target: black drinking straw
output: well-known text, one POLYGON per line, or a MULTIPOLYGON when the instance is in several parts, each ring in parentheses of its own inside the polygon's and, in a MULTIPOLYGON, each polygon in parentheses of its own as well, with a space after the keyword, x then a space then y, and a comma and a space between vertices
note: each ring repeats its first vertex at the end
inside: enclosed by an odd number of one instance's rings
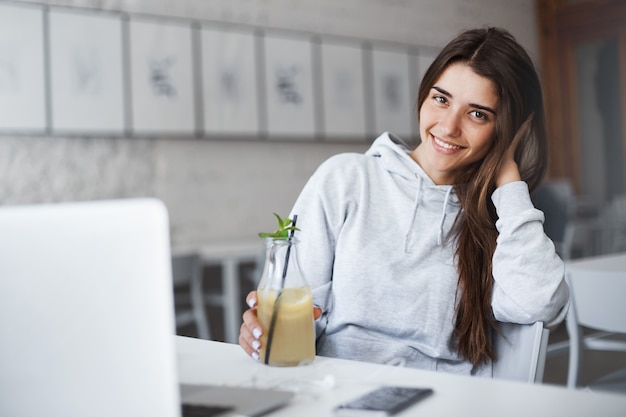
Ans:
POLYGON ((269 364, 269 360, 271 348, 279 306, 280 297, 281 297, 285 283, 289 260, 290 256, 291 244, 293 237, 298 216, 294 215, 292 222, 292 229, 288 238, 290 243, 287 248, 282 276, 281 285, 277 296, 274 304, 272 316, 269 329, 268 334, 267 344, 265 352, 265 358, 264 360, 265 364, 269 364))

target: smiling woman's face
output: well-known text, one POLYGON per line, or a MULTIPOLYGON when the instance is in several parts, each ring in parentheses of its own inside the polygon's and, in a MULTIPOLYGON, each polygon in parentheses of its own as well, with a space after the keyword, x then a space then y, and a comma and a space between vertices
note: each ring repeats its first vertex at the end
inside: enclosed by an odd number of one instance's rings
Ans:
POLYGON ((449 66, 440 76, 430 90, 420 109, 420 133, 422 142, 411 154, 433 181, 438 185, 451 184, 464 179, 455 177, 464 168, 484 158, 491 147, 495 136, 496 121, 499 98, 496 88, 492 81, 476 74, 470 67, 463 63, 457 63, 449 66))

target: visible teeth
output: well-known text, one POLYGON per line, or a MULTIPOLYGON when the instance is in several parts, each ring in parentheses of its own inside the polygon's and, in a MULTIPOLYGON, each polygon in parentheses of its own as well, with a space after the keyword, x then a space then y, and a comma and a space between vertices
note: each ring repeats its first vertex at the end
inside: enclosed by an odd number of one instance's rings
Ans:
POLYGON ((455 145, 454 145, 444 142, 433 136, 435 142, 440 146, 447 149, 460 149, 463 147, 455 145))

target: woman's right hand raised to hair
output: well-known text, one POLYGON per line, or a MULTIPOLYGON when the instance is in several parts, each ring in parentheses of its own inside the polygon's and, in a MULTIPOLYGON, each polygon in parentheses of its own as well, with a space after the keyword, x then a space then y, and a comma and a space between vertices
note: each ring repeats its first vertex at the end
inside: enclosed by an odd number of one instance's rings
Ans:
POLYGON ((507 150, 504 156, 502 164, 496 180, 496 186, 499 187, 508 183, 521 180, 521 174, 517 163, 515 160, 515 153, 520 144, 529 133, 532 128, 532 125, 534 114, 531 114, 524 122, 518 130, 507 150))
MULTIPOLYGON (((239 343, 243 350, 255 360, 259 360, 259 355, 261 344, 262 328, 257 315, 258 298, 257 291, 251 291, 246 298, 246 303, 250 308, 243 313, 243 322, 240 328, 239 343)), ((313 316, 316 321, 321 315, 322 311, 319 307, 313 306, 313 316)))

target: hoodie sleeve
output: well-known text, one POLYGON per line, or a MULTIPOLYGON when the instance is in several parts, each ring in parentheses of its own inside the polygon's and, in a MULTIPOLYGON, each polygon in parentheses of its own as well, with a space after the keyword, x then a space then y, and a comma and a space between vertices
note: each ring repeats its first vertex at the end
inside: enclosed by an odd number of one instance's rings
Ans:
POLYGON ((492 304, 495 320, 525 324, 541 321, 548 327, 554 326, 564 319, 569 303, 569 290, 564 278, 564 264, 555 251, 554 244, 545 234, 543 228, 544 214, 533 207, 526 182, 519 181, 507 184, 496 189, 491 198, 496 208, 498 216, 496 227, 499 233, 496 249, 493 256, 493 270, 494 284, 492 304))
POLYGON ((328 315, 332 308, 332 294, 331 290, 335 249, 338 236, 345 220, 350 200, 345 178, 351 178, 344 172, 346 164, 345 155, 337 155, 322 163, 303 188, 291 212, 291 216, 298 214, 297 226, 299 230, 297 234, 298 242, 298 256, 301 267, 313 291, 313 303, 322 308, 322 315, 316 322, 316 333, 318 337, 325 329, 328 315))

